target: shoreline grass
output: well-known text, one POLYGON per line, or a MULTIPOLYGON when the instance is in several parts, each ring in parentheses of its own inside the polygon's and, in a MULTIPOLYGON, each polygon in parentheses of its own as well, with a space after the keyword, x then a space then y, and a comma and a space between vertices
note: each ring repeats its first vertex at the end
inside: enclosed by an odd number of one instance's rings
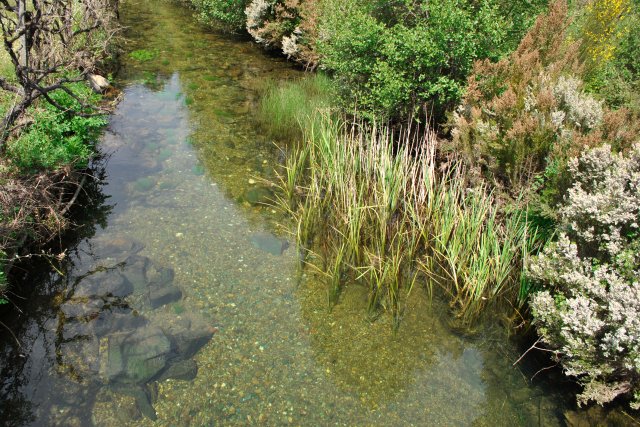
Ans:
POLYGON ((303 142, 292 149, 280 181, 281 195, 278 204, 295 218, 299 247, 317 256, 306 257, 325 278, 330 304, 336 304, 343 287, 349 283, 361 283, 369 289, 369 310, 372 315, 384 310, 392 314, 396 327, 402 317, 404 302, 400 295, 409 295, 416 284, 421 283, 432 295, 434 285, 447 294, 456 319, 468 325, 490 305, 502 300, 518 309, 521 302, 520 273, 523 258, 530 249, 527 218, 525 213, 504 213, 499 210, 492 194, 484 187, 468 188, 464 170, 454 162, 444 172, 436 162, 437 142, 435 133, 428 131, 418 137, 407 130, 395 134, 389 127, 357 121, 336 120, 326 113, 319 113, 308 123, 303 142))
POLYGON ((303 129, 309 127, 308 121, 314 119, 316 111, 328 108, 331 102, 332 92, 332 83, 330 78, 321 73, 316 73, 305 77, 280 83, 272 81, 266 83, 260 103, 258 115, 258 122, 265 133, 270 137, 277 140, 289 142, 299 139, 303 136, 303 129))

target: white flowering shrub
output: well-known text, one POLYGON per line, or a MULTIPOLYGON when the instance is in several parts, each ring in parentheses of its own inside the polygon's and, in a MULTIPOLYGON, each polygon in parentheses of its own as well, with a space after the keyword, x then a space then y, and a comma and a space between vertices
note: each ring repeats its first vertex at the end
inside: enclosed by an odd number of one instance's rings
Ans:
POLYGON ((321 0, 251 0, 245 10, 246 18, 246 28, 250 35, 259 43, 274 49, 280 49, 289 58, 298 62, 310 69, 316 68, 320 56, 316 51, 316 41, 318 37, 319 4, 321 0))
POLYGON ((601 123, 603 116, 603 103, 593 98, 585 93, 581 90, 582 82, 578 79, 574 77, 570 77, 560 76, 553 89, 553 93, 561 109, 566 115, 571 124, 583 129, 594 129, 601 123))
POLYGON ((554 350, 567 375, 576 377, 585 388, 578 398, 578 404, 584 404, 591 400, 603 405, 620 395, 629 395, 632 399, 631 406, 637 409, 640 405, 640 144, 636 144, 628 155, 614 154, 608 145, 590 150, 569 162, 569 172, 573 181, 559 215, 559 239, 548 247, 530 263, 528 270, 530 278, 541 286, 542 290, 531 297, 531 306, 538 332, 546 345, 554 350))
POLYGON ((269 44, 269 40, 264 37, 262 29, 276 1, 258 0, 252 0, 245 10, 247 20, 246 22, 247 30, 258 43, 269 44))

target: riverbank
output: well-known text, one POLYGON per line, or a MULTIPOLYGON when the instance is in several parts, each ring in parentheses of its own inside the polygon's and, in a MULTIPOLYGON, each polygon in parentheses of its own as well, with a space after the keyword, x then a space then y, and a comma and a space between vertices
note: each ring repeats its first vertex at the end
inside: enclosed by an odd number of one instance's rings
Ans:
POLYGON ((98 155, 96 142, 106 122, 106 115, 112 110, 116 93, 105 78, 94 73, 106 74, 113 70, 117 53, 117 2, 109 2, 102 6, 92 5, 85 7, 82 13, 71 15, 63 22, 57 22, 57 17, 73 5, 58 4, 53 8, 37 15, 27 26, 38 27, 39 38, 32 40, 25 39, 16 23, 24 19, 24 10, 4 5, 1 10, 7 21, 2 33, 4 42, 0 60, 2 90, 0 90, 0 117, 2 121, 0 136, 0 178, 2 185, 0 192, 0 303, 7 303, 7 278, 13 265, 22 258, 36 256, 54 258, 64 256, 44 250, 53 240, 62 240, 62 235, 73 225, 68 215, 82 192, 86 192, 85 183, 92 178, 90 165, 98 155), (61 31, 61 25, 66 29, 62 37, 52 37, 61 31))

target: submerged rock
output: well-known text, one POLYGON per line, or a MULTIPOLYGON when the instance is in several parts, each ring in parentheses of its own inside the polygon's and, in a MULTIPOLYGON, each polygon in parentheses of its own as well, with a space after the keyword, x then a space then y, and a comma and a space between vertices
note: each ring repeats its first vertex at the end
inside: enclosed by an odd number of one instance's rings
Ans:
POLYGON ((148 327, 131 333, 113 334, 101 341, 100 374, 104 381, 108 383, 133 384, 144 384, 164 369, 171 356, 171 343, 161 329, 156 327, 148 327))
POLYGON ((82 278, 76 285, 75 297, 103 297, 107 296, 120 297, 125 297, 131 294, 134 289, 132 284, 116 269, 106 269, 108 270, 98 271, 82 278))
POLYGON ((285 250, 290 246, 287 240, 280 239, 273 235, 269 233, 258 233, 250 236, 250 241, 253 246, 265 252, 278 256, 282 255, 285 250))
POLYGON ((217 329, 202 321, 188 316, 172 320, 162 327, 167 336, 169 336, 176 351, 181 358, 186 359, 191 357, 212 338, 217 329))
POLYGON ((177 287, 173 285, 164 285, 151 284, 148 294, 148 300, 150 305, 153 310, 162 306, 181 299, 182 295, 182 291, 177 287))
POLYGON ((114 258, 117 260, 124 260, 129 256, 136 254, 142 250, 145 246, 140 242, 130 238, 118 235, 113 237, 104 237, 93 240, 94 250, 97 256, 101 258, 114 258))
POLYGON ((66 302, 59 307, 66 320, 67 319, 90 319, 98 316, 103 309, 105 303, 102 299, 85 300, 81 298, 79 299, 73 299, 66 302))
POLYGON ((175 363, 170 366, 162 373, 158 379, 158 381, 163 381, 167 379, 172 379, 189 381, 194 379, 196 377, 198 368, 197 367, 197 363, 191 359, 182 360, 175 363))
POLYGON ((173 269, 169 267, 159 267, 151 262, 146 272, 146 278, 149 283, 153 283, 159 286, 163 286, 172 283, 175 277, 175 273, 173 269))
POLYGON ((254 187, 256 188, 251 188, 244 193, 243 199, 252 205, 262 205, 271 203, 274 199, 274 194, 270 189, 263 187, 254 187))
POLYGON ((97 336, 102 336, 112 332, 122 332, 131 331, 145 326, 149 323, 145 317, 134 314, 130 309, 122 313, 115 313, 109 312, 103 313, 94 321, 94 331, 97 336))
POLYGON ((147 282, 146 274, 150 261, 147 257, 136 255, 132 255, 127 258, 121 272, 129 281, 133 286, 135 292, 140 292, 146 288, 147 282))

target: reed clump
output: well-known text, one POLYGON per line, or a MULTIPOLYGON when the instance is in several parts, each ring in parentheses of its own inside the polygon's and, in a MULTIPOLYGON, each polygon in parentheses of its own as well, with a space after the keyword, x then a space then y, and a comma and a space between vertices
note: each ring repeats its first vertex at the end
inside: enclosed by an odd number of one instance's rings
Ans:
POLYGON ((332 93, 332 84, 330 79, 321 72, 302 78, 279 83, 271 80, 266 84, 260 103, 258 114, 258 120, 261 127, 271 138, 282 141, 290 141, 301 138, 303 134, 302 129, 308 126, 307 121, 316 117, 314 112, 319 109, 326 109, 330 104, 332 93))
POLYGON ((348 284, 359 283, 369 288, 369 309, 372 316, 386 310, 391 313, 396 325, 402 316, 403 303, 417 282, 431 292, 437 287, 449 295, 451 306, 457 318, 468 324, 490 304, 502 299, 517 307, 519 302, 521 263, 533 240, 524 213, 501 213, 490 191, 486 187, 468 188, 464 169, 455 162, 444 168, 438 166, 436 158, 437 140, 434 132, 426 131, 419 137, 409 130, 394 133, 389 127, 357 121, 336 120, 327 114, 318 114, 310 123, 302 143, 292 150, 280 180, 281 194, 279 204, 293 216, 297 225, 297 242, 304 259, 326 278, 331 303, 338 301, 341 290, 348 284))

